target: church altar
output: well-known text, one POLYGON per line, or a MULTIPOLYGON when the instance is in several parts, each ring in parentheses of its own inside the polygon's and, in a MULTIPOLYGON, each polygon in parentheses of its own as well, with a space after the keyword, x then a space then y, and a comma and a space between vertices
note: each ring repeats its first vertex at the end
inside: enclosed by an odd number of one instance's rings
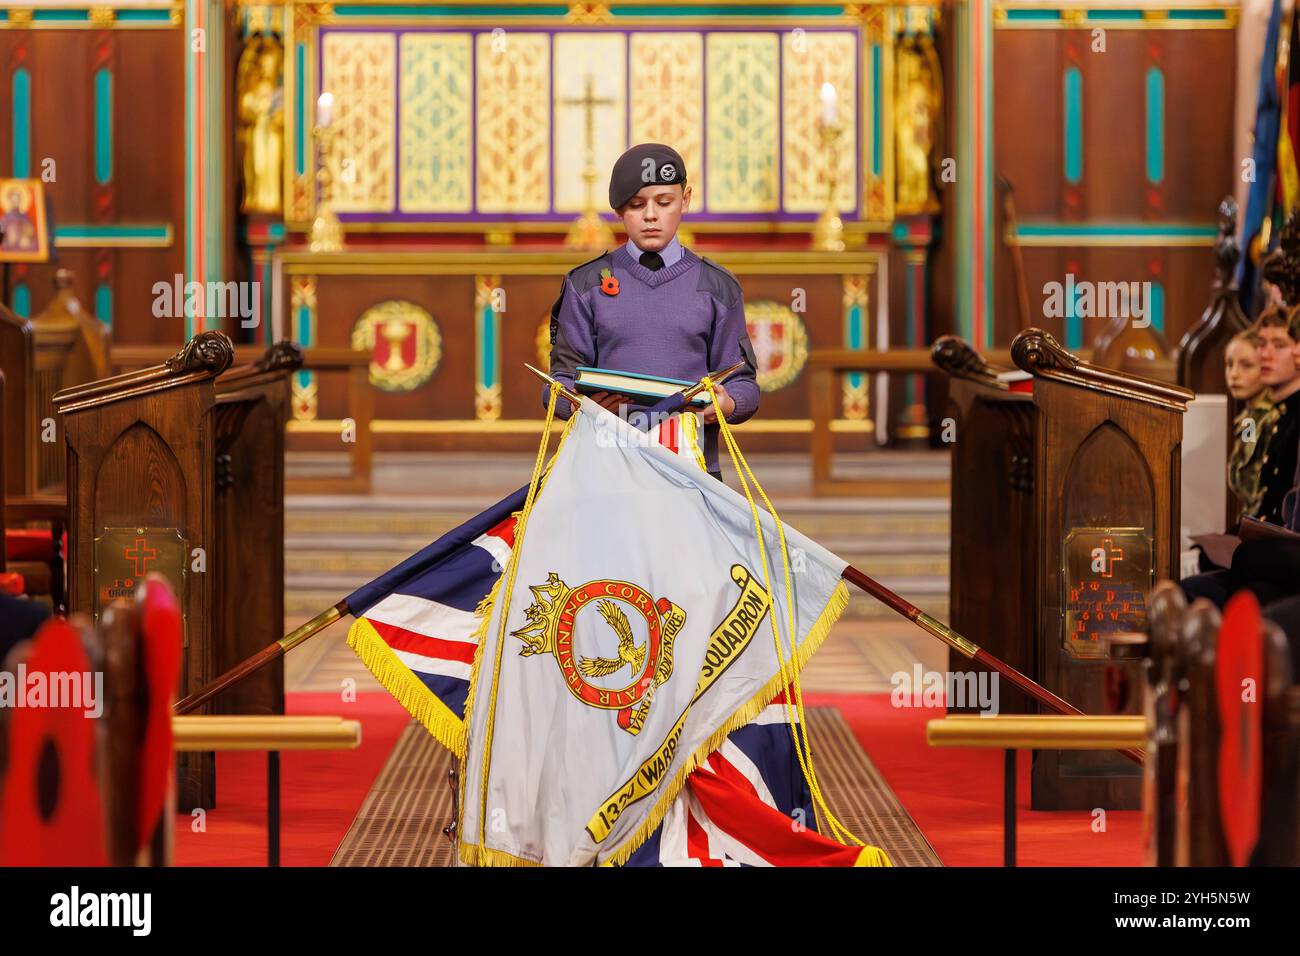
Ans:
MULTIPOLYGON (((277 98, 256 95, 258 79, 246 80, 245 195, 283 198, 279 209, 246 205, 248 243, 271 317, 264 334, 313 347, 350 346, 370 353, 376 448, 525 447, 542 413, 535 381, 522 375, 522 362, 547 364, 546 324, 565 272, 618 242, 602 197, 608 167, 630 143, 670 142, 683 154, 695 198, 683 226, 687 245, 732 271, 741 282, 764 395, 763 413, 743 427, 768 448, 805 448, 811 427, 803 368, 810 349, 913 346, 925 343, 925 268, 935 202, 927 183, 929 123, 940 100, 931 39, 936 14, 927 6, 773 4, 619 6, 518 2, 495 6, 288 3, 275 7, 248 5, 244 43, 269 76, 283 63, 277 98)), ((877 402, 915 403, 919 384, 856 373, 844 376, 837 431, 888 437, 887 418, 872 414, 877 402)), ((331 436, 348 410, 344 376, 305 368, 295 376, 292 431, 301 435, 331 436)))

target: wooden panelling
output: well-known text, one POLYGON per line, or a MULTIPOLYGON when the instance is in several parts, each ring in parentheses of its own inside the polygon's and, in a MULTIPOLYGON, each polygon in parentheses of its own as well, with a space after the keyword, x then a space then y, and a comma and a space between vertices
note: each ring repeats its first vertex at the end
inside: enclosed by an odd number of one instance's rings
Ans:
MULTIPOLYGON (((1020 224, 1212 224, 1219 199, 1233 187, 1236 166, 1231 153, 1236 33, 1226 30, 1106 30, 1104 52, 1093 52, 1092 30, 1000 30, 995 33, 993 119, 994 173, 1012 180, 1020 224), (1081 94, 1081 173, 1078 183, 1068 183, 1066 172, 1066 70, 1078 70, 1081 94), (1148 179, 1147 73, 1158 69, 1163 77, 1162 174, 1155 183, 1148 179)), ((1209 235, 1196 246, 1070 245, 1023 248, 1031 321, 1065 339, 1064 321, 1042 315, 1044 282, 1064 282, 1071 271, 1079 281, 1158 282, 1164 289, 1165 337, 1171 347, 1201 313, 1214 275, 1209 235)), ((1019 331, 1014 284, 1000 209, 995 220, 995 342, 1004 345, 1019 331)), ((1105 318, 1084 318, 1081 348, 1089 349, 1105 318)))
POLYGON ((53 269, 60 264, 76 271, 75 293, 89 309, 94 309, 96 287, 106 280, 112 293, 115 341, 123 343, 178 343, 184 339, 184 319, 154 318, 152 285, 184 271, 184 48, 182 31, 0 30, 0 36, 0 166, 0 178, 14 175, 13 128, 10 116, 13 71, 20 65, 31 75, 31 176, 42 177, 47 159, 53 161, 53 179, 45 182, 53 227, 171 224, 173 237, 170 247, 56 248, 57 263, 11 268, 10 286, 25 282, 30 291, 32 315, 41 311, 52 296, 53 269), (111 179, 102 188, 95 178, 95 74, 100 64, 112 73, 111 179))

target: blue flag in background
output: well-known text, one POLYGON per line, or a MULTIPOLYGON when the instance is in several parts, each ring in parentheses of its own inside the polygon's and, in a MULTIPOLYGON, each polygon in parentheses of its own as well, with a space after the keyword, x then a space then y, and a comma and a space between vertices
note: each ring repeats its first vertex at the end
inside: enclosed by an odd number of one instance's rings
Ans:
MULTIPOLYGON (((1242 226, 1242 254, 1237 275, 1241 305, 1248 315, 1252 315, 1252 303, 1258 282, 1258 264, 1252 259, 1251 248, 1272 210, 1272 199, 1276 174, 1277 149, 1281 115, 1281 101, 1276 70, 1281 11, 1281 0, 1273 0, 1260 69, 1253 149, 1254 178, 1248 193, 1245 217, 1242 226)), ((1266 250, 1260 250, 1260 258, 1266 250)))

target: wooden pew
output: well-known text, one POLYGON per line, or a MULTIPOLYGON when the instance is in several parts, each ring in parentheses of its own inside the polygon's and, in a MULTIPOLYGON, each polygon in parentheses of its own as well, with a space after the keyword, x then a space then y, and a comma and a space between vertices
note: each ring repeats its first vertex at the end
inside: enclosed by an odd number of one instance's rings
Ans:
MULTIPOLYGON (((0 371, 0 545, 5 541, 6 490, 3 479, 5 455, 5 377, 2 369, 0 371)), ((20 574, 7 570, 6 551, 4 547, 0 546, 0 593, 17 596, 24 593, 25 584, 20 574)))
MULTIPOLYGON (((127 600, 117 599, 104 610, 97 628, 83 615, 48 621, 32 639, 17 646, 3 665, 12 673, 21 661, 29 674, 102 674, 102 683, 85 682, 100 713, 86 717, 85 707, 0 708, 0 866, 163 866, 172 864, 176 806, 174 760, 177 753, 218 750, 268 750, 268 766, 277 768, 280 749, 353 749, 360 743, 360 724, 335 717, 172 716, 182 651, 181 607, 165 578, 150 574, 127 600), (58 773, 48 773, 51 742, 58 773)), ((268 853, 271 866, 279 863, 279 774, 268 777, 268 853)))
POLYGON ((1224 353, 1231 338, 1251 324, 1240 306, 1235 274, 1240 255, 1240 248, 1236 237, 1238 208, 1234 199, 1228 195, 1220 204, 1218 211, 1218 237, 1215 244, 1215 275, 1210 300, 1197 323, 1191 326, 1179 341, 1176 351, 1177 383, 1197 393, 1226 394, 1224 353))
MULTIPOLYGON (((186 645, 181 682, 182 695, 201 686, 227 667, 283 634, 283 435, 288 406, 288 377, 301 359, 294 346, 276 346, 257 363, 228 371, 234 348, 221 332, 199 334, 165 363, 62 391, 54 397, 67 439, 69 520, 69 607, 95 619, 114 598, 130 591, 145 572, 159 570, 176 589, 185 618, 186 645)), ((282 672, 271 670, 216 704, 233 713, 278 713, 283 711, 282 672)), ((215 801, 215 767, 211 754, 186 754, 182 760, 178 791, 182 807, 212 807, 215 801)))
POLYGON ((105 610, 98 629, 83 615, 49 619, 33 637, 14 648, 3 666, 12 674, 22 662, 30 681, 32 674, 61 675, 59 681, 46 677, 46 687, 64 686, 76 690, 76 700, 46 700, 45 706, 0 708, 0 866, 166 865, 170 862, 174 805, 171 732, 171 714, 181 651, 181 610, 165 580, 153 576, 127 601, 117 600, 105 610), (49 773, 51 759, 58 771, 49 773))
MULTIPOLYGON (((950 624, 958 631, 1035 680, 1041 680, 1034 639, 1036 628, 1033 603, 1024 593, 1025 583, 1033 580, 1035 566, 1036 507, 1032 492, 1033 435, 1036 412, 1031 395, 1014 391, 997 377, 1001 370, 990 365, 963 340, 953 335, 936 340, 931 351, 933 364, 948 375, 948 412, 957 438, 952 447, 950 579, 950 624)), ((1002 688, 1001 712, 1034 712, 1029 699, 1012 687, 1002 688)), ((980 669, 964 658, 950 653, 949 669, 980 669)))
MULTIPOLYGON (((57 420, 52 398, 59 390, 106 377, 111 374, 109 355, 111 335, 106 325, 85 310, 73 292, 73 273, 65 267, 55 271, 53 297, 45 309, 31 320, 34 350, 34 373, 31 380, 33 422, 38 434, 45 430, 44 423, 57 420)), ((53 442, 41 440, 35 443, 35 488, 39 493, 63 494, 65 459, 62 440, 53 442)))
MULTIPOLYGON (((370 353, 349 348, 314 347, 300 349, 301 369, 334 374, 347 373, 346 412, 352 423, 355 439, 349 444, 347 473, 340 475, 299 476, 286 479, 286 492, 290 494, 368 494, 371 488, 373 447, 373 390, 369 380, 370 353)), ((170 354, 169 348, 153 345, 117 345, 111 350, 112 369, 119 372, 132 371, 164 361, 170 354)), ((338 436, 342 424, 339 420, 325 421, 293 419, 292 414, 286 421, 286 431, 300 436, 292 451, 319 450, 322 446, 320 435, 338 436)), ((253 364, 262 353, 256 346, 235 345, 236 364, 253 364)))
POLYGON ((6 377, 9 400, 4 412, 7 449, 4 471, 2 476, 6 491, 11 496, 27 496, 36 488, 33 419, 30 407, 31 382, 35 364, 33 339, 30 323, 17 315, 0 303, 0 370, 6 377))
POLYGON ((1167 580, 1156 587, 1150 601, 1150 646, 1144 681, 1148 734, 1145 784, 1149 864, 1189 866, 1300 865, 1300 686, 1296 683, 1287 640, 1276 625, 1262 618, 1253 594, 1244 590, 1229 601, 1222 614, 1203 598, 1188 607, 1180 588, 1167 580))
MULTIPOLYGON (((281 341, 251 363, 230 368, 216 379, 214 418, 216 449, 216 535, 227 544, 210 567, 215 595, 227 596, 214 604, 214 633, 222 636, 214 650, 215 674, 223 673, 274 640, 277 627, 283 633, 284 607, 284 519, 286 422, 291 416, 290 377, 303 365, 303 350, 289 341, 281 341)), ((278 661, 215 699, 216 712, 235 714, 283 714, 283 661, 278 661)))
POLYGON ((48 597, 56 610, 65 606, 63 548, 63 529, 66 522, 66 507, 59 496, 37 495, 36 449, 40 439, 32 396, 35 373, 35 347, 31 324, 0 305, 0 374, 5 377, 7 397, 0 411, 0 483, 5 487, 0 506, 0 538, 9 572, 23 575, 26 594, 48 597))
MULTIPOLYGON (((1138 662, 1111 655, 1108 632, 1139 630, 1144 622, 1144 595, 1156 578, 1177 576, 1181 416, 1191 395, 1184 389, 1092 365, 1066 352, 1049 334, 1033 328, 1016 336, 1010 353, 1015 364, 1030 375, 1025 392, 1010 388, 968 349, 948 338, 935 343, 935 362, 949 374, 956 433, 953 469, 951 601, 953 627, 1087 714, 1135 713, 1138 701, 1117 699, 1107 687, 1137 685, 1138 662)), ((1040 751, 1032 764, 1032 804, 1035 809, 1137 808, 1141 777, 1132 763, 1113 753, 1040 751)), ((1003 687, 1003 713, 1024 707, 1025 701, 1003 687)), ((949 661, 954 672, 971 669, 963 659, 949 661)))

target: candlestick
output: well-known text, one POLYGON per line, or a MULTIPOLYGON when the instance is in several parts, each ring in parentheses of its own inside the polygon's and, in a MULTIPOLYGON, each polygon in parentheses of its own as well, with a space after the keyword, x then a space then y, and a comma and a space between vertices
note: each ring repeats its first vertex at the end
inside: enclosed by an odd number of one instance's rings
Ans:
POLYGON ((826 82, 821 86, 822 121, 823 125, 832 126, 837 123, 837 93, 833 84, 826 82))
POLYGON ((326 91, 321 93, 317 101, 316 124, 321 127, 327 127, 331 125, 333 116, 334 104, 334 97, 332 93, 326 91))

